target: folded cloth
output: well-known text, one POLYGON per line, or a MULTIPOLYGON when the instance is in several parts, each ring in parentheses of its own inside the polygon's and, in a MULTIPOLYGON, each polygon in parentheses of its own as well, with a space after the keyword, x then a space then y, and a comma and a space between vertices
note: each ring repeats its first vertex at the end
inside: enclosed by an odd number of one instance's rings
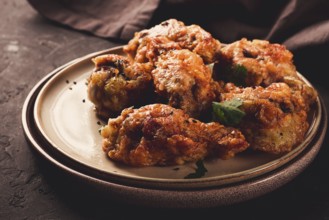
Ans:
POLYGON ((155 9, 158 7, 160 0, 126 0, 114 1, 92 0, 28 0, 29 3, 42 15, 52 20, 71 27, 78 30, 87 31, 97 36, 125 40, 127 40, 133 37, 134 32, 138 31, 146 27, 155 9))
POLYGON ((50 19, 69 26, 75 29, 87 31, 98 36, 126 40, 132 38, 135 32, 154 25, 169 18, 175 18, 183 21, 188 24, 195 23, 200 25, 220 40, 224 42, 231 42, 242 37, 266 39, 271 41, 285 44, 288 48, 293 49, 312 44, 319 44, 329 41, 329 0, 315 0, 311 1, 297 0, 281 0, 273 1, 251 0, 221 0, 217 1, 211 0, 204 0, 201 2, 197 0, 155 0, 122 0, 118 1, 110 0, 105 1, 101 0, 28 0, 31 5, 44 16, 50 19))
POLYGON ((198 24, 223 43, 230 43, 245 37, 251 40, 256 38, 268 40, 273 43, 279 43, 285 45, 294 55, 294 62, 299 72, 306 76, 310 81, 316 84, 327 84, 325 78, 327 70, 328 57, 320 54, 327 54, 329 49, 329 0, 314 0, 310 1, 300 0, 278 0, 274 1, 252 0, 204 0, 200 1, 196 0, 167 0, 162 2, 152 19, 150 25, 155 24, 162 20, 172 17, 183 21, 187 24, 198 24))
POLYGON ((326 56, 315 55, 322 53, 326 54, 329 48, 329 0, 315 0, 311 1, 299 0, 278 0, 274 1, 252 0, 159 0, 122 0, 118 1, 110 0, 105 1, 99 0, 28 0, 33 7, 43 15, 50 19, 78 30, 84 30, 100 37, 116 39, 127 41, 132 38, 135 32, 150 27, 170 18, 175 18, 182 21, 187 25, 198 24, 223 43, 229 43, 244 37, 251 39, 257 38, 269 40, 270 42, 283 44, 295 54, 295 62, 302 73, 310 73, 316 81, 323 82, 314 72, 321 73, 326 67, 327 60, 326 56))

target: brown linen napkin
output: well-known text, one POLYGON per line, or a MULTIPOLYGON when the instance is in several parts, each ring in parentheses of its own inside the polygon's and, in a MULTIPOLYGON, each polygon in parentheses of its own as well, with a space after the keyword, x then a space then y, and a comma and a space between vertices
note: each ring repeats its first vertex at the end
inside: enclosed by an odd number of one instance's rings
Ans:
POLYGON ((78 30, 86 31, 100 37, 123 40, 126 42, 133 37, 135 32, 150 27, 170 18, 175 18, 182 21, 187 25, 198 24, 223 43, 229 43, 244 37, 251 39, 257 38, 269 40, 270 42, 283 44, 294 53, 295 63, 301 73, 311 78, 311 82, 323 83, 324 71, 327 72, 328 57, 319 54, 327 54, 329 49, 329 0, 277 0, 273 1, 255 0, 140 0, 34 0, 28 0, 32 6, 44 16, 52 20, 78 30))
POLYGON ((138 31, 146 27, 155 9, 158 7, 160 0, 122 0, 118 1, 102 0, 28 0, 28 2, 42 15, 52 20, 71 27, 75 29, 89 32, 97 36, 102 37, 126 40, 128 40, 133 37, 134 32, 138 31))
POLYGON ((314 44, 320 44, 329 41, 329 0, 315 0, 311 1, 299 0, 278 0, 274 1, 252 0, 164 0, 60 0, 28 0, 29 3, 41 14, 50 19, 78 30, 84 30, 101 37, 128 40, 133 37, 134 32, 157 24, 164 20, 171 18, 175 18, 184 22, 188 25, 193 23, 198 24, 211 33, 222 42, 228 43, 239 39, 243 37, 265 39, 275 42, 284 44, 290 49, 296 49, 314 44))

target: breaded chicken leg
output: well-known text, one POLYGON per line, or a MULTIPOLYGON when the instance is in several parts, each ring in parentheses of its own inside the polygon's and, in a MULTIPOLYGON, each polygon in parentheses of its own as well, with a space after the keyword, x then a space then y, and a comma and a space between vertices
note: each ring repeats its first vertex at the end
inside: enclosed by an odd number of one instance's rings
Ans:
POLYGON ((305 110, 305 103, 302 96, 293 92, 293 91, 286 83, 273 83, 265 88, 260 86, 243 88, 237 87, 232 83, 228 83, 225 88, 225 92, 221 94, 222 101, 228 101, 234 99, 238 99, 242 101, 242 106, 240 107, 246 114, 238 126, 237 126, 245 136, 249 143, 251 148, 254 149, 276 154, 288 152, 292 150, 296 145, 302 142, 309 126, 307 119, 307 113, 305 110))
POLYGON ((109 117, 117 116, 125 108, 132 106, 140 106, 149 102, 154 92, 151 75, 152 66, 149 64, 136 63, 131 65, 126 57, 113 54, 104 55, 98 56, 92 59, 95 65, 94 70, 87 80, 88 84, 88 97, 94 104, 98 115, 105 119, 109 117))
POLYGON ((220 158, 225 159, 233 157, 235 154, 245 150, 249 146, 243 135, 237 129, 226 127, 216 122, 206 124, 191 118, 181 110, 162 104, 152 104, 136 109, 129 108, 124 110, 120 116, 113 119, 109 119, 107 126, 102 129, 101 134, 103 137, 103 149, 111 159, 122 162, 129 165, 136 166, 166 165, 183 164, 187 162, 195 162, 201 159, 208 158, 220 158))
POLYGON ((212 77, 212 73, 209 67, 204 64, 200 56, 188 50, 184 49, 185 50, 173 50, 159 56, 158 60, 155 64, 155 68, 152 72, 152 75, 155 88, 158 95, 168 100, 165 103, 176 108, 179 108, 192 117, 197 117, 211 106, 211 103, 216 97, 215 91, 218 90, 216 82, 213 81, 212 77))
POLYGON ((220 42, 212 37, 212 35, 197 25, 191 25, 187 26, 182 22, 175 19, 169 19, 149 29, 146 29, 135 33, 135 35, 124 48, 124 52, 128 54, 128 57, 136 62, 151 62, 156 61, 156 58, 165 51, 181 49, 187 49, 201 56, 206 64, 214 62, 217 58, 221 46, 220 42))

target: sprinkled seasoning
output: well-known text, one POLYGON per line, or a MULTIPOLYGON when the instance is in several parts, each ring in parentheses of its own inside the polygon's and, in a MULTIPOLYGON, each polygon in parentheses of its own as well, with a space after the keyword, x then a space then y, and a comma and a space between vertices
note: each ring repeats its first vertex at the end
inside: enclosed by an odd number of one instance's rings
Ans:
POLYGON ((85 99, 83 99, 82 102, 85 103, 85 99))
POLYGON ((181 168, 177 167, 172 169, 175 171, 177 171, 181 168))
POLYGON ((78 83, 75 81, 72 83, 75 85, 78 83))
POLYGON ((66 80, 67 85, 69 82, 69 80, 66 80))
POLYGON ((96 122, 98 123, 96 124, 101 125, 101 122, 99 121, 96 122))

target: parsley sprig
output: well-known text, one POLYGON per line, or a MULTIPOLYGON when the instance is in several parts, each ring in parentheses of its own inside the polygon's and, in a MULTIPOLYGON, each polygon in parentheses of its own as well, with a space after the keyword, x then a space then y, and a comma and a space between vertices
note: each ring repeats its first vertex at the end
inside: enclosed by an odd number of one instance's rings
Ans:
POLYGON ((221 102, 213 102, 212 105, 213 111, 214 121, 218 121, 223 124, 229 126, 233 126, 239 124, 242 119, 245 115, 245 112, 238 108, 243 104, 242 100, 238 99, 239 98, 234 98, 234 99, 221 102))
POLYGON ((194 173, 191 173, 184 177, 186 179, 199 178, 203 177, 208 170, 206 169, 204 165, 203 160, 198 160, 196 163, 197 168, 196 169, 194 173))
POLYGON ((230 82, 231 82, 238 86, 246 86, 246 80, 248 72, 245 66, 238 64, 237 64, 230 66, 226 67, 225 71, 224 72, 224 76, 225 76, 227 81, 230 82))

